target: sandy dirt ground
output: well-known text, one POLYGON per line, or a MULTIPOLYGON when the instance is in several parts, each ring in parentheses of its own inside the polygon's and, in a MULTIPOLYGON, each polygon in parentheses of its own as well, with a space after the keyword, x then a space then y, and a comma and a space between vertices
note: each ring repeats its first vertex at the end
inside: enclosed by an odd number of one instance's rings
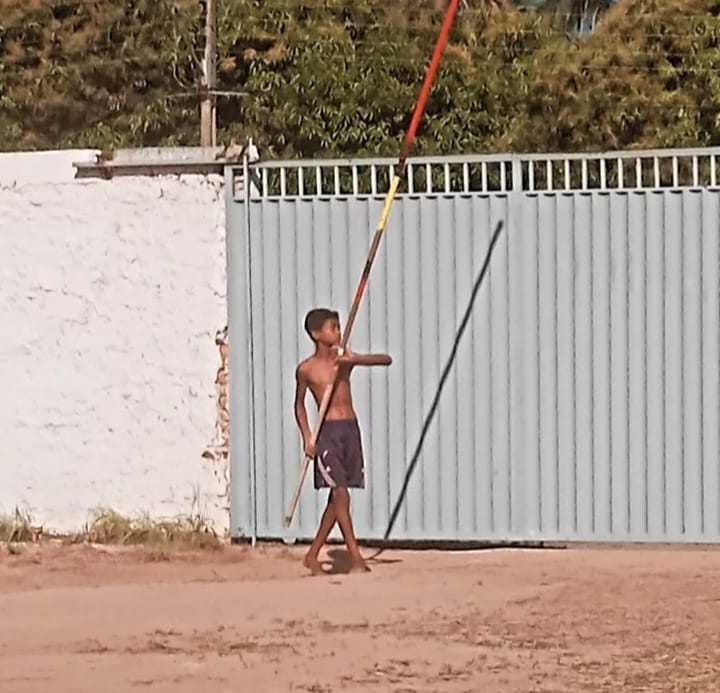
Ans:
POLYGON ((143 693, 286 692, 410 693, 636 691, 720 691, 720 550, 621 549, 493 550, 466 552, 386 552, 370 562, 372 574, 347 576, 344 551, 332 548, 324 555, 331 575, 307 578, 300 564, 302 548, 238 547, 200 554, 179 554, 84 547, 32 546, 13 556, 3 550, 0 560, 0 692, 7 693, 139 691, 143 693))

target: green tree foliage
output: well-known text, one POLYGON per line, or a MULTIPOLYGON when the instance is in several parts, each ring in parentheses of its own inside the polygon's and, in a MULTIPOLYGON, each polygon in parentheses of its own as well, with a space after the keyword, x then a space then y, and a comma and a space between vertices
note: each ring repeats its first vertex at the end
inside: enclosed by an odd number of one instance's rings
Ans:
MULTIPOLYGON (((322 3, 266 2, 262 13, 254 12, 248 0, 229 3, 223 24, 224 86, 241 85, 249 97, 223 107, 221 118, 235 136, 252 133, 276 155, 375 154, 394 155, 406 128, 442 18, 431 2, 408 2, 326 0, 322 3)), ((523 97, 529 76, 535 68, 534 51, 550 38, 551 28, 539 17, 481 9, 465 12, 458 22, 428 107, 420 148, 427 152, 469 151, 484 147, 488 141, 506 131, 523 97)))
MULTIPOLYGON (((720 2, 708 0, 622 0, 610 9, 591 37, 569 39, 549 15, 503 8, 493 1, 470 0, 456 24, 415 152, 454 153, 513 149, 534 151, 717 143, 720 2)), ((442 17, 438 0, 220 0, 219 89, 229 93, 219 99, 219 138, 226 143, 252 135, 268 157, 377 155, 394 156, 405 129, 442 17)), ((0 148, 6 150, 82 146, 103 147, 197 144, 199 134, 198 104, 203 32, 200 3, 195 0, 0 0, 0 148)))
POLYGON ((535 78, 511 129, 497 145, 522 150, 558 151, 716 145, 720 142, 720 2, 704 0, 624 0, 609 11, 593 35, 566 48, 561 62, 535 78))
POLYGON ((196 23, 201 9, 195 2, 172 3, 161 0, 99 0, 95 3, 84 0, 3 0, 0 4, 0 147, 7 150, 71 146, 101 146, 138 145, 182 141, 189 135, 176 130, 177 123, 196 121, 196 105, 186 99, 173 101, 171 93, 182 91, 173 74, 190 84, 195 78, 189 56, 196 38, 196 23))

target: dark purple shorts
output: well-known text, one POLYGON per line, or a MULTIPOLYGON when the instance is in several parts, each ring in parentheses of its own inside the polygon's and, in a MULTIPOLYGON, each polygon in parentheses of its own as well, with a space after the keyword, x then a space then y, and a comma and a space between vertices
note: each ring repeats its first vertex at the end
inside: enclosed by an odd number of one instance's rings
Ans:
POLYGON ((350 488, 364 488, 364 463, 360 429, 356 419, 349 420, 331 420, 323 422, 317 442, 317 453, 314 466, 314 485, 316 489, 341 487, 350 488))

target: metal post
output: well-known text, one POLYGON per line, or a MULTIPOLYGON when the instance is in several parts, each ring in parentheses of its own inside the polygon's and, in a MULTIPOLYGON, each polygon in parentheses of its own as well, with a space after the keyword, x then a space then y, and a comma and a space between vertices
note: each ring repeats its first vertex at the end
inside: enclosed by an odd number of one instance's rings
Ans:
POLYGON ((251 518, 251 545, 255 548, 257 541, 257 487, 254 406, 255 400, 254 356, 253 343, 253 319, 252 315, 253 307, 251 263, 251 214, 250 207, 252 182, 250 173, 249 158, 250 139, 243 155, 243 180, 245 229, 247 249, 247 256, 246 277, 248 284, 247 288, 248 334, 248 362, 250 386, 250 419, 248 423, 250 430, 250 448, 251 518))
POLYGON ((217 140, 216 129, 216 96, 214 92, 217 86, 217 0, 206 0, 206 36, 204 61, 203 98, 201 105, 201 145, 205 147, 215 147, 217 140))

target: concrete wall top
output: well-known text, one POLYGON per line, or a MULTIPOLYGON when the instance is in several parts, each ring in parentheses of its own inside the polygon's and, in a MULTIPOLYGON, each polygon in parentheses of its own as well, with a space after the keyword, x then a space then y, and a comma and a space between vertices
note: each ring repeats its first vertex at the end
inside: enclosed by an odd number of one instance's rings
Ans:
POLYGON ((93 162, 100 150, 73 150, 29 152, 22 152, 0 153, 0 186, 17 186, 29 184, 47 184, 67 183, 74 181, 76 172, 74 162, 93 162))

